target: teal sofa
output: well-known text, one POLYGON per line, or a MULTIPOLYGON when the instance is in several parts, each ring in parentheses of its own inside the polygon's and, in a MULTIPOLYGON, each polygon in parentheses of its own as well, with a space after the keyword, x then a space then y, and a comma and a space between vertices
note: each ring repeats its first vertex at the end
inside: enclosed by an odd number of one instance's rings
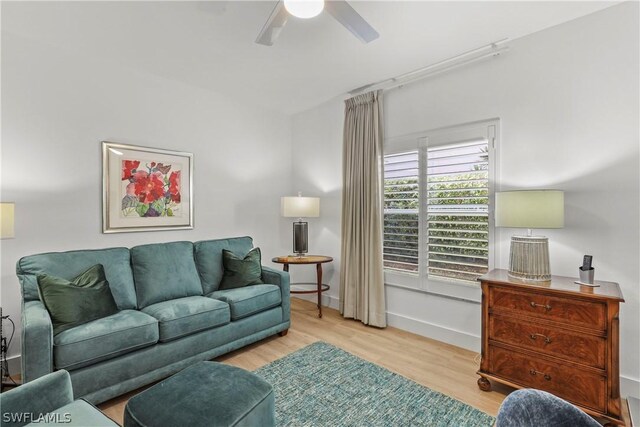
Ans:
POLYGON ((118 427, 118 424, 106 416, 99 410, 89 403, 82 399, 74 400, 70 377, 67 371, 60 370, 49 374, 16 388, 0 394, 1 426, 6 427, 14 427, 51 425, 75 427, 118 427))
POLYGON ((227 249, 242 257, 253 247, 250 236, 226 239, 191 242, 175 242, 137 246, 132 248, 112 248, 31 255, 20 259, 16 266, 22 292, 22 379, 28 382, 61 368, 69 372, 75 397, 97 404, 168 376, 196 362, 211 359, 278 333, 285 336, 290 324, 289 273, 262 267, 262 284, 227 290, 218 289, 223 273, 222 249, 227 249), (69 280, 95 264, 102 264, 119 313, 66 330, 54 336, 51 319, 39 297, 36 276, 43 273, 64 278, 69 280))

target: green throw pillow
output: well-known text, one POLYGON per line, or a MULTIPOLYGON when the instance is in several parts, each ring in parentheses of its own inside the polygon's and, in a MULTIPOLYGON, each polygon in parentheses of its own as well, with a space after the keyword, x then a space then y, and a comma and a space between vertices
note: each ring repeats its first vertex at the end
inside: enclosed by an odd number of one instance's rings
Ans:
POLYGON ((230 289, 243 287, 249 285, 262 284, 261 276, 262 272, 261 263, 261 253, 259 248, 254 248, 243 258, 236 256, 233 252, 223 249, 223 256, 224 274, 220 285, 220 289, 230 289))
POLYGON ((65 279, 44 274, 37 275, 38 286, 41 298, 52 319, 54 335, 63 331, 99 318, 106 317, 117 312, 119 312, 105 276, 104 269, 101 264, 97 264, 76 277, 70 281, 65 279))

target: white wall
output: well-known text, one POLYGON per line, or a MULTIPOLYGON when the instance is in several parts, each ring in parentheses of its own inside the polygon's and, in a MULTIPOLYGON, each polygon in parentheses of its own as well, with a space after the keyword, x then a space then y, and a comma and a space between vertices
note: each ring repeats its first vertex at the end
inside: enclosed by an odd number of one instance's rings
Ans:
MULTIPOLYGON (((332 256, 335 262, 323 265, 323 282, 330 284, 331 289, 324 294, 324 304, 337 308, 339 292, 341 200, 342 174, 342 136, 343 106, 342 101, 334 101, 320 106, 308 112, 294 116, 292 135, 296 135, 293 147, 293 177, 292 182, 296 191, 302 191, 304 195, 320 197, 320 217, 306 219, 309 223, 309 253, 332 256)), ((311 267, 292 266, 290 270, 291 282, 311 282, 315 280, 315 269, 311 267)), ((317 299, 316 294, 306 299, 317 299)))
MULTIPOLYGON (((385 93, 386 134, 388 138, 441 127, 497 117, 501 119, 501 145, 499 149, 499 183, 502 190, 514 188, 556 188, 565 190, 566 206, 565 229, 544 231, 550 239, 552 273, 574 277, 583 253, 593 254, 597 279, 619 282, 626 300, 621 309, 621 369, 623 393, 639 395, 640 338, 639 262, 640 257, 639 92, 639 49, 638 2, 619 5, 511 42, 511 51, 498 59, 478 63, 385 93)), ((342 123, 343 107, 341 100, 335 100, 293 117, 294 181, 304 191, 322 197, 322 216, 312 229, 312 239, 319 251, 339 258, 342 123)), ((388 286, 387 301, 390 324, 479 351, 481 305, 388 286)), ((500 252, 497 268, 507 268, 511 229, 497 232, 500 252)), ((337 258, 330 296, 338 296, 339 262, 337 258)))
MULTIPOLYGON (((22 256, 40 252, 143 244, 179 240, 195 240, 248 235, 263 249, 263 263, 271 266, 270 258, 288 251, 289 222, 280 217, 279 197, 291 193, 291 118, 281 114, 239 103, 215 93, 133 70, 101 59, 75 55, 53 48, 41 40, 29 40, 7 32, 2 32, 2 200, 16 202, 16 239, 1 241, 1 306, 20 325, 20 295, 14 264, 22 256), (187 151, 194 153, 194 192, 195 226, 194 230, 113 234, 101 234, 101 140, 187 151)), ((10 357, 20 352, 19 329, 10 348, 10 357)))

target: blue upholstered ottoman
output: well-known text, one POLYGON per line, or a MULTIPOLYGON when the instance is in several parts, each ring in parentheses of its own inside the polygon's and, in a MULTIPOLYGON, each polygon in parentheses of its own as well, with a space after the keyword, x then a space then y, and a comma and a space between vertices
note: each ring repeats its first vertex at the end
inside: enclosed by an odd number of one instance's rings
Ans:
POLYGON ((200 362, 155 385, 130 399, 126 406, 124 414, 124 427, 147 427, 156 426, 160 427, 235 426, 275 426, 275 399, 271 385, 252 373, 236 367, 214 362, 200 362))

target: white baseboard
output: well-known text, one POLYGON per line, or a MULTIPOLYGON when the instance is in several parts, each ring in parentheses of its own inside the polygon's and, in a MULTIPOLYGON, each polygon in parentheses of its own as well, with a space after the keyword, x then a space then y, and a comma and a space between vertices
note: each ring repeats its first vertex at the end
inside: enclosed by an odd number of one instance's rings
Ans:
POLYGON ((621 396, 625 397, 630 396, 640 399, 640 379, 635 379, 623 376, 620 376, 620 386, 621 396))
MULTIPOLYGON (((323 307, 327 307, 332 308, 338 310, 339 308, 339 298, 332 296, 323 294, 321 301, 323 307)), ((312 302, 317 302, 317 295, 313 294, 294 294, 296 295, 291 295, 292 297, 312 302)))
POLYGON ((480 352, 481 344, 481 337, 464 332, 452 329, 395 313, 387 312, 387 317, 388 325, 401 329, 429 338, 467 349, 476 352, 480 352))
MULTIPOLYGON (((474 351, 480 352, 480 337, 463 332, 428 323, 420 320, 394 313, 387 312, 387 321, 389 326, 395 327, 423 336, 454 345, 474 351)), ((329 295, 322 294, 322 305, 330 308, 339 309, 339 298, 329 295)), ((312 294, 308 295, 302 294, 296 294, 291 297, 313 302, 317 302, 317 296, 312 294)))

